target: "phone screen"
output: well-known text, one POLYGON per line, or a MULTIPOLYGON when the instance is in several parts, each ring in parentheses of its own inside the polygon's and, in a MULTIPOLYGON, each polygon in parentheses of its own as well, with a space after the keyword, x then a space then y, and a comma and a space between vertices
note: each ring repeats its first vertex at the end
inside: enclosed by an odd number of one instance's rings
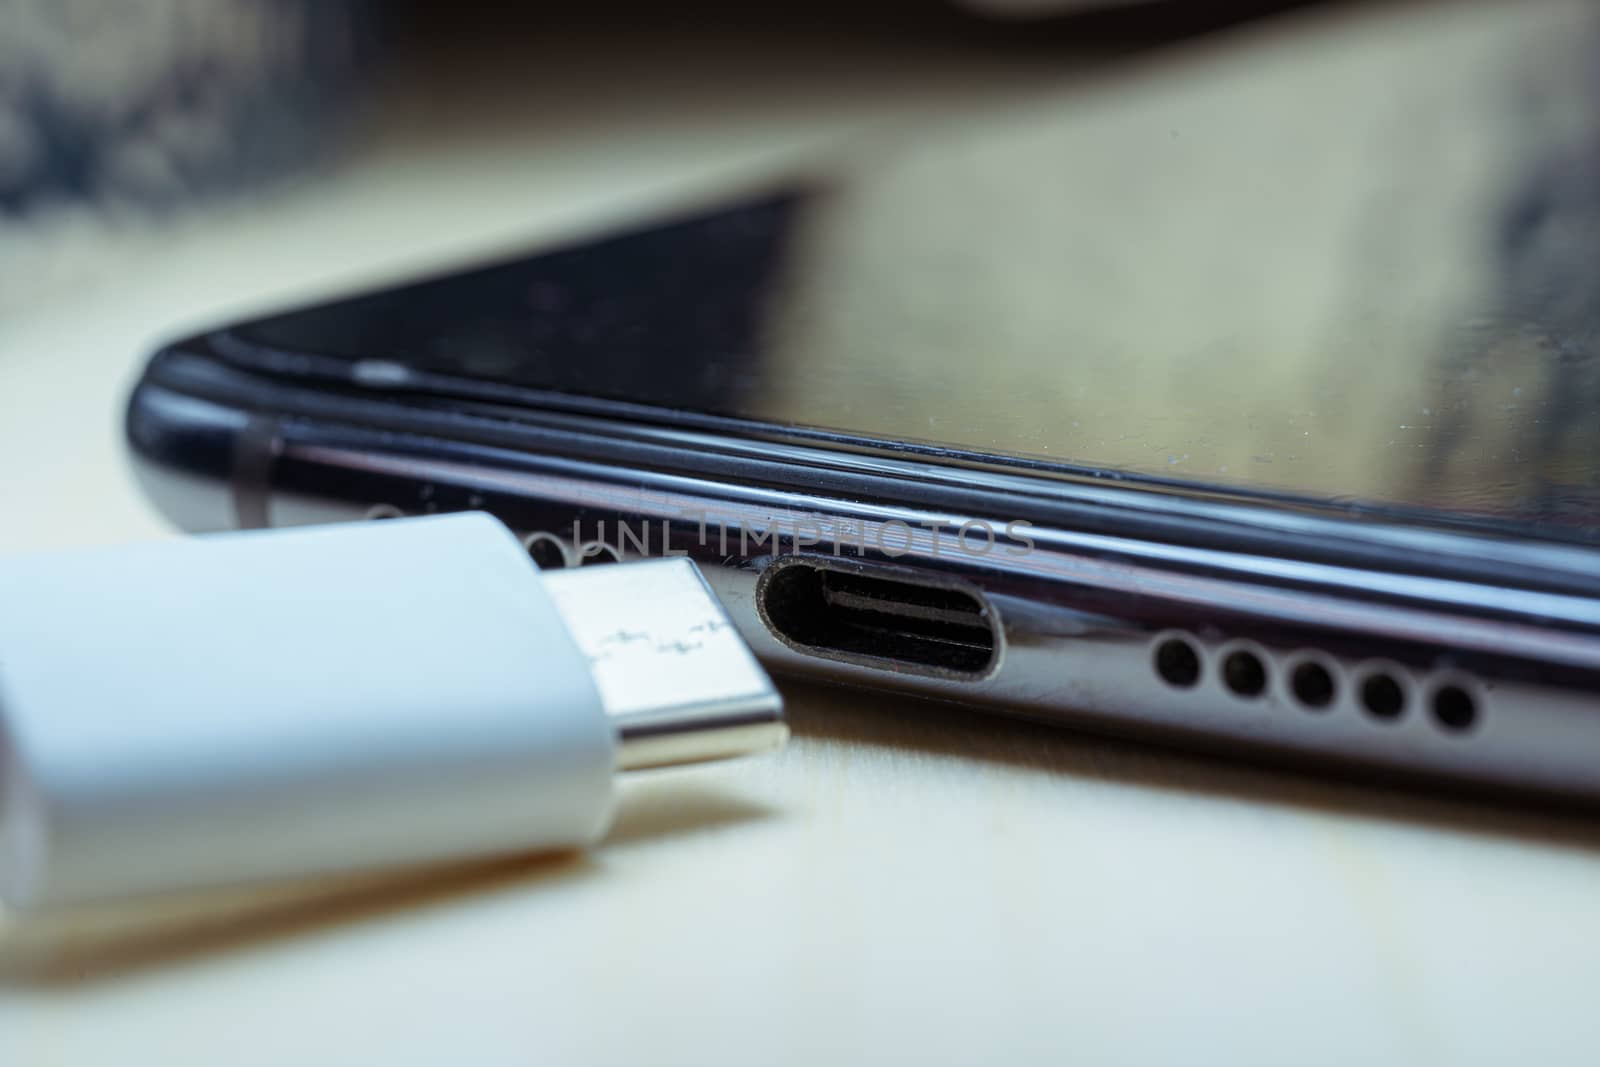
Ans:
POLYGON ((1211 487, 1436 510, 1591 543, 1600 537, 1600 16, 1586 4, 1552 4, 1385 22, 1385 32, 1303 28, 1200 49, 1092 83, 1056 86, 1005 109, 859 154, 829 179, 685 220, 250 325, 234 334, 252 345, 582 396, 1057 463, 1070 470, 1125 473, 1211 487))

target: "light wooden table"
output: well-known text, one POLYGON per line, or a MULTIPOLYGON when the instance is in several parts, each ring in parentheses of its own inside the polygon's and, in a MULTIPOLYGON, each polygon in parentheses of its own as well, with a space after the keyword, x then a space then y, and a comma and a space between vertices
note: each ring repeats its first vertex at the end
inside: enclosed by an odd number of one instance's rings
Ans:
MULTIPOLYGON (((791 687, 794 742, 780 756, 630 780, 610 840, 589 856, 501 864, 421 881, 242 899, 146 937, 98 936, 54 948, 54 964, 13 928, 0 949, 0 1063, 10 1067, 121 1062, 176 1064, 941 1063, 1593 1063, 1600 1054, 1600 819, 1372 788, 1194 757, 941 707, 791 687)), ((897 57, 833 55, 833 89, 817 91, 806 56, 743 65, 733 106, 704 79, 681 84, 630 55, 547 75, 615 85, 625 65, 636 91, 589 125, 535 99, 523 134, 463 124, 441 139, 392 122, 341 167, 245 203, 204 211, 162 231, 101 232, 72 288, 42 281, 0 297, 0 551, 172 535, 138 496, 125 470, 118 420, 124 395, 150 345, 192 326, 513 246, 697 195, 873 123, 907 121, 1040 74, 1037 68, 909 48, 897 57)))

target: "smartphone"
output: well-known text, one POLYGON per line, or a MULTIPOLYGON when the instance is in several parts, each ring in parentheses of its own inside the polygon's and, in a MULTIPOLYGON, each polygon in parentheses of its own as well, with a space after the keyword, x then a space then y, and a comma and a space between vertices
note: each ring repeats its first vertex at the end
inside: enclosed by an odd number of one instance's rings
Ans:
POLYGON ((148 491, 178 523, 203 530, 483 508, 519 530, 540 566, 583 566, 634 555, 687 554, 697 560, 755 650, 777 671, 1190 744, 1600 800, 1600 18, 1585 4, 1443 15, 1447 5, 1386 14, 1382 32, 1343 23, 1258 33, 1038 91, 972 119, 872 147, 713 206, 474 269, 222 327, 162 348, 132 394, 126 431, 148 491))

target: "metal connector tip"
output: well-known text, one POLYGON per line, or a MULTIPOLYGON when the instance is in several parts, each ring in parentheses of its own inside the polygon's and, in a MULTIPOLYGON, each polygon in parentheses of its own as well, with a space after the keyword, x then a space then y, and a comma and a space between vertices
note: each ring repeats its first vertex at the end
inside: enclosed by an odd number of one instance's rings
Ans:
POLYGON ((542 572, 544 582, 574 639, 587 657, 601 698, 618 731, 618 768, 629 770, 694 763, 752 754, 781 746, 788 736, 779 695, 693 563, 683 557, 542 572))
POLYGON ((749 755, 781 747, 789 735, 779 706, 728 708, 709 714, 700 709, 682 714, 668 713, 621 718, 618 723, 619 745, 618 767, 625 771, 710 761, 749 755))

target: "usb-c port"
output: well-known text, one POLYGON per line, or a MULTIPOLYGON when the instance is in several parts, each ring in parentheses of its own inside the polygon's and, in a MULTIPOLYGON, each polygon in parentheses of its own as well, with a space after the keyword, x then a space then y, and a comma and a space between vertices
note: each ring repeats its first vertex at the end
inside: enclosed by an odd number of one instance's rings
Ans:
POLYGON ((976 679, 990 673, 998 659, 998 632, 994 616, 980 593, 962 584, 923 579, 896 568, 878 568, 845 562, 801 557, 779 561, 766 569, 757 588, 757 607, 764 623, 783 643, 798 652, 882 669, 976 679))

